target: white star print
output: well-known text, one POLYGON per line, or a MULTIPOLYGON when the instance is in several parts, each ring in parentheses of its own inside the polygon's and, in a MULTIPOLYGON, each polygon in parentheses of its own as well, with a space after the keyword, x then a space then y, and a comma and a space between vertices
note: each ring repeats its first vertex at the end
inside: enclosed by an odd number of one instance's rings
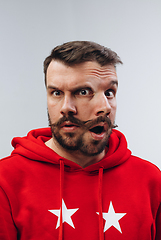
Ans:
MULTIPOLYGON (((62 223, 66 222, 67 223, 72 227, 75 228, 75 227, 71 218, 71 216, 80 208, 72 209, 67 209, 67 208, 63 199, 62 200, 62 223)), ((60 225, 60 209, 58 210, 47 210, 52 213, 58 217, 57 225, 56 226, 56 230, 60 225)))
MULTIPOLYGON (((108 208, 108 213, 103 213, 103 217, 105 220, 104 232, 108 230, 111 226, 113 226, 121 233, 122 233, 121 228, 119 222, 120 219, 128 213, 116 213, 113 207, 112 201, 110 201, 109 210, 108 208)), ((98 211, 97 214, 99 215, 98 211)))

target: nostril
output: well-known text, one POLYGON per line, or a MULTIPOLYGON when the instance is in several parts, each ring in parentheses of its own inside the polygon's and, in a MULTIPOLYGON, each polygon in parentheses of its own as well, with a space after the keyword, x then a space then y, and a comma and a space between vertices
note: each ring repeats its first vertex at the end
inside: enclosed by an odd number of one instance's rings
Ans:
POLYGON ((75 104, 70 101, 65 101, 61 109, 61 114, 64 114, 75 115, 77 111, 76 108, 75 104))
POLYGON ((103 115, 107 117, 109 116, 110 112, 110 111, 107 113, 106 113, 103 111, 98 111, 97 114, 97 116, 103 115))
POLYGON ((104 114, 104 111, 99 111, 98 110, 97 115, 104 114))
POLYGON ((63 115, 67 115, 72 116, 76 114, 75 111, 61 111, 62 116, 63 115))
POLYGON ((68 115, 71 116, 75 115, 75 112, 74 111, 70 111, 69 110, 68 115))

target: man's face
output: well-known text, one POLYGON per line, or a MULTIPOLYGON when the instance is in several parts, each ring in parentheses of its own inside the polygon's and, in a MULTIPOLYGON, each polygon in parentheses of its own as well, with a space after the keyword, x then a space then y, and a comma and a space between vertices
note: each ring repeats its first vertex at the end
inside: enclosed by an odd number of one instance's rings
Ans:
POLYGON ((66 150, 79 151, 85 155, 92 156, 100 154, 104 150, 111 132, 112 127, 115 119, 116 109, 116 95, 118 83, 116 71, 114 66, 110 64, 102 67, 97 62, 87 62, 71 67, 67 66, 61 62, 57 61, 52 61, 47 70, 47 80, 46 84, 47 90, 47 99, 49 119, 54 140, 58 145, 66 150))

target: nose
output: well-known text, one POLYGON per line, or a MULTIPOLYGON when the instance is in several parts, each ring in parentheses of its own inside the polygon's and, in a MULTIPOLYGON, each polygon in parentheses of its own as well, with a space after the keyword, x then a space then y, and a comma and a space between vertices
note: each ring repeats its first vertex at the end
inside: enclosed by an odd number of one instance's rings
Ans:
POLYGON ((97 105, 96 110, 95 112, 96 116, 104 115, 108 116, 110 114, 111 110, 111 106, 109 102, 109 101, 105 95, 103 96, 99 96, 96 101, 97 101, 96 104, 97 105))
POLYGON ((75 104, 73 99, 69 96, 65 96, 63 100, 62 106, 61 109, 61 114, 64 115, 75 115, 77 112, 75 104))

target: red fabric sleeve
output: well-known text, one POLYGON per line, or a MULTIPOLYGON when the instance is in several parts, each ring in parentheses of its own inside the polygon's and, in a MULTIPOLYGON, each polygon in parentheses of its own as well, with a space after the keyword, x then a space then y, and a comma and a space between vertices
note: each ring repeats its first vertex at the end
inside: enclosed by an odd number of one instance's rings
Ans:
POLYGON ((3 189, 0 188, 0 239, 7 240, 17 240, 17 230, 15 226, 12 218, 11 211, 10 207, 9 202, 6 195, 3 190, 3 189))
POLYGON ((156 236, 155 240, 161 240, 161 203, 157 214, 156 223, 156 236))

